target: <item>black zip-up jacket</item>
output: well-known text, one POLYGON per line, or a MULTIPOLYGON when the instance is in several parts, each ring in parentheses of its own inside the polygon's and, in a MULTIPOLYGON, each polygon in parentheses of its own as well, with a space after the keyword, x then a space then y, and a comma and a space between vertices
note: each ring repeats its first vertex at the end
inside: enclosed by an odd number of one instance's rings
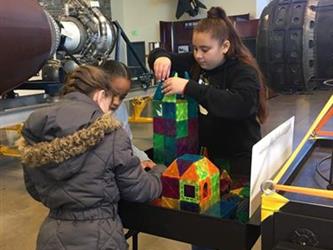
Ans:
POLYGON ((236 59, 228 59, 221 65, 211 70, 207 70, 201 69, 199 65, 195 60, 192 53, 180 54, 171 54, 160 48, 151 52, 148 59, 150 67, 153 68, 154 61, 159 57, 165 56, 171 59, 172 63, 172 70, 181 74, 186 71, 190 73, 191 77, 184 90, 184 94, 193 98, 208 111, 207 115, 199 115, 199 144, 207 147, 211 159, 221 159, 229 160, 233 169, 239 173, 249 175, 250 171, 252 146, 261 139, 260 125, 257 119, 257 115, 259 106, 259 94, 260 86, 257 74, 253 67, 236 59), (204 76, 208 81, 208 85, 198 83, 200 76, 204 76))

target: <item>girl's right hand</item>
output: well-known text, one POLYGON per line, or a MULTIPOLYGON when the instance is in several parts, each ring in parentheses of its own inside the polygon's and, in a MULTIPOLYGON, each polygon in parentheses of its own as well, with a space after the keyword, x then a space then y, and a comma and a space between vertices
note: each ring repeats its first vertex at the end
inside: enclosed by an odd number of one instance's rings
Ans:
POLYGON ((154 63, 154 73, 157 81, 164 80, 168 78, 170 74, 171 68, 171 60, 167 57, 160 57, 156 59, 154 63))

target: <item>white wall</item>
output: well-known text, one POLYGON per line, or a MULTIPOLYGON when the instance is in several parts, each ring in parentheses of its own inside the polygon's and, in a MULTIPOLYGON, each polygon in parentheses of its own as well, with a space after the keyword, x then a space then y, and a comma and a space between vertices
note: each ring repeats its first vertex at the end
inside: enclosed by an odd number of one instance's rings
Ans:
MULTIPOLYGON (((148 42, 159 41, 159 21, 175 21, 177 20, 175 16, 178 0, 111 0, 111 4, 112 18, 119 21, 124 30, 131 41, 145 41, 148 47, 148 42)), ((251 18, 255 18, 260 16, 261 11, 269 0, 200 0, 206 5, 208 9, 214 6, 220 6, 224 8, 228 15, 234 15, 250 13, 251 18)), ((206 16, 206 10, 201 9, 201 13, 194 18, 202 18, 206 16)), ((178 20, 187 20, 193 18, 185 14, 178 20)))
POLYGON ((260 18, 261 13, 263 10, 268 4, 271 0, 256 0, 256 18, 260 18))
POLYGON ((124 8, 123 1, 121 0, 110 0, 111 2, 111 16, 113 20, 118 20, 118 22, 123 23, 124 21, 124 8))

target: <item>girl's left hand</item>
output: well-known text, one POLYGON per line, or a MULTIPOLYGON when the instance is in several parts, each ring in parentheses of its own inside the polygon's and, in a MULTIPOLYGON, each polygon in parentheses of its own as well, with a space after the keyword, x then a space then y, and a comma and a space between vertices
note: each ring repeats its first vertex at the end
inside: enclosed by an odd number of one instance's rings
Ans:
POLYGON ((156 163, 151 160, 143 160, 145 161, 141 161, 141 165, 144 170, 149 170, 155 167, 156 165, 156 163))
POLYGON ((162 90, 165 95, 178 94, 183 94, 185 87, 188 82, 188 79, 181 78, 177 77, 171 77, 164 81, 162 90))

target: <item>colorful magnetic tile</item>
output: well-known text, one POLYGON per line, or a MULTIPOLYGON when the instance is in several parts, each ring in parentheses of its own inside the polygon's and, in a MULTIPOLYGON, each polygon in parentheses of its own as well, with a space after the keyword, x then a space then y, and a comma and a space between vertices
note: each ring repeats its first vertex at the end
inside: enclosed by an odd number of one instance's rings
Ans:
MULTIPOLYGON (((164 146, 165 150, 171 152, 175 154, 176 150, 176 139, 174 137, 166 136, 164 138, 164 146)), ((172 159, 171 163, 173 161, 172 159)))
POLYGON ((158 100, 153 100, 152 103, 152 113, 154 118, 157 117, 163 117, 163 102, 158 100))
POLYGON ((209 208, 208 209, 205 213, 206 214, 210 215, 214 215, 220 218, 228 219, 232 219, 235 217, 236 213, 237 206, 235 203, 226 201, 222 201, 214 204, 209 208))
POLYGON ((163 108, 163 118, 170 119, 176 119, 176 111, 177 107, 176 103, 171 103, 173 102, 167 103, 169 102, 164 102, 163 105, 162 110, 163 108))
POLYGON ((196 136, 198 132, 198 120, 195 118, 191 118, 193 119, 188 119, 188 130, 190 135, 194 135, 196 136))
POLYGON ((162 150, 154 149, 153 154, 154 152, 154 162, 160 164, 164 164, 164 158, 165 160, 164 154, 164 150, 162 150))
POLYGON ((219 172, 218 168, 214 167, 208 159, 200 155, 194 155, 186 154, 173 161, 172 163, 162 175, 163 191, 163 196, 169 198, 175 198, 170 196, 175 196, 176 189, 178 189, 179 200, 182 208, 183 209, 194 211, 203 211, 209 207, 220 199, 220 193, 219 172), (167 175, 172 174, 172 178, 167 175))
POLYGON ((164 176, 162 174, 161 180, 163 189, 162 196, 170 198, 179 199, 179 182, 177 178, 175 178, 164 176))
POLYGON ((163 176, 173 177, 175 178, 179 178, 180 176, 180 174, 177 162, 178 161, 174 160, 167 169, 163 172, 163 176))
POLYGON ((176 153, 172 151, 169 151, 165 150, 164 153, 164 157, 163 162, 166 166, 167 165, 171 162, 176 158, 176 153))
POLYGON ((175 116, 177 121, 181 121, 189 119, 188 118, 188 105, 186 100, 177 100, 176 107, 176 111, 175 109, 176 114, 175 116))
POLYGON ((162 100, 164 96, 163 92, 162 91, 162 83, 159 83, 155 91, 153 98, 153 100, 162 100))
POLYGON ((154 134, 153 137, 153 143, 154 161, 157 163, 163 163, 164 165, 164 136, 159 134, 154 134))
POLYGON ((153 120, 153 129, 154 133, 160 134, 164 134, 165 132, 165 123, 163 118, 159 118, 155 117, 153 120))
POLYGON ((176 140, 174 137, 166 136, 164 138, 164 163, 165 165, 169 165, 172 161, 173 162, 176 157, 176 140))
POLYGON ((184 154, 186 155, 182 155, 182 156, 178 158, 184 160, 184 161, 188 161, 193 163, 197 161, 202 159, 204 157, 200 155, 188 154, 184 154))
POLYGON ((182 180, 181 179, 179 189, 180 187, 180 200, 196 203, 199 203, 200 199, 199 189, 199 185, 196 183, 190 180, 184 181, 186 180, 182 180), (192 186, 194 195, 192 196, 187 196, 185 192, 185 190, 189 190, 190 188, 190 186, 192 186))
POLYGON ((185 153, 192 154, 198 154, 199 150, 198 142, 197 138, 189 136, 187 139, 188 139, 187 152, 185 153))
POLYGON ((212 195, 212 186, 209 178, 207 178, 207 179, 201 182, 200 183, 200 200, 210 199, 212 195))
POLYGON ((168 208, 177 209, 179 209, 179 200, 177 199, 162 197, 161 199, 160 206, 168 208))
POLYGON ((177 130, 176 121, 173 119, 164 119, 164 134, 168 136, 172 136, 175 137, 176 135, 176 128, 177 130))
POLYGON ((180 180, 184 179, 185 180, 193 180, 197 182, 199 181, 199 178, 197 172, 195 170, 196 167, 195 167, 194 163, 192 163, 189 169, 186 171, 185 172, 180 178, 180 180))
POLYGON ((196 171, 199 177, 199 180, 202 180, 206 179, 209 174, 207 166, 207 162, 205 160, 206 158, 203 159, 194 163, 196 168, 196 171))
POLYGON ((190 166, 191 166, 192 162, 184 159, 185 158, 179 157, 176 161, 178 168, 179 175, 182 176, 185 172, 186 171, 187 171, 190 166))
POLYGON ((198 204, 184 201, 180 201, 180 209, 194 212, 200 212, 201 210, 199 204, 198 204))
POLYGON ((162 100, 164 102, 172 103, 176 103, 177 99, 177 95, 175 94, 171 95, 165 95, 162 100))
POLYGON ((164 138, 166 136, 159 134, 154 134, 153 137, 153 145, 154 149, 164 150, 165 145, 164 138))
POLYGON ((192 198, 195 198, 195 186, 191 185, 184 185, 184 196, 192 198))
POLYGON ((177 139, 176 144, 176 152, 178 156, 183 154, 188 153, 188 137, 184 137, 184 138, 177 139))
POLYGON ((188 124, 187 120, 183 120, 185 121, 178 121, 176 124, 176 138, 183 138, 188 136, 188 124))

